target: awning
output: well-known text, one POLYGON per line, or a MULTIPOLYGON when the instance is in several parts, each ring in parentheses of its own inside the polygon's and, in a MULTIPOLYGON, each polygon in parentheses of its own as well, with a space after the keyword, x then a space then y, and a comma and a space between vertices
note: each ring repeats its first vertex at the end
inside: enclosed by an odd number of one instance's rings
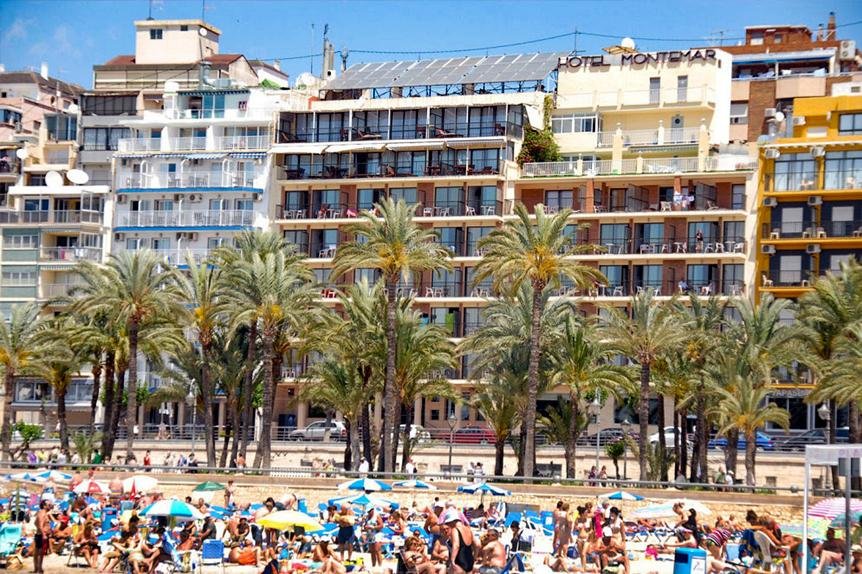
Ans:
POLYGON ((473 148, 492 147, 498 147, 505 144, 505 138, 501 136, 499 137, 458 138, 450 138, 445 140, 446 147, 456 149, 460 149, 469 147, 473 148))
POLYGON ((803 148, 817 146, 827 146, 831 147, 850 146, 858 146, 858 140, 845 140, 819 141, 815 139, 811 139, 803 141, 774 143, 761 144, 761 148, 803 148))
POLYGON ((223 89, 213 88, 215 89, 191 91, 179 91, 178 94, 185 96, 202 96, 216 94, 246 94, 250 93, 250 89, 223 89))
POLYGON ((525 107, 527 114, 527 118, 530 124, 533 128, 541 130, 544 126, 543 116, 544 112, 535 106, 525 105, 525 107))
POLYGON ((330 144, 330 143, 325 142, 323 143, 300 143, 278 144, 274 145, 269 151, 269 153, 278 154, 312 154, 314 155, 323 153, 330 144))
POLYGON ((154 154, 150 153, 123 152, 115 152, 113 157, 118 158, 142 158, 140 159, 146 158, 153 157, 154 154))
POLYGON ((699 144, 693 143, 682 143, 678 144, 650 145, 634 145, 628 146, 629 151, 658 153, 665 152, 678 152, 692 150, 697 150, 699 144))
POLYGON ((183 155, 188 159, 220 159, 224 158, 228 154, 222 153, 191 153, 183 155))
POLYGON ((437 139, 433 140, 423 139, 411 140, 388 143, 385 148, 392 151, 422 150, 429 149, 438 150, 444 148, 444 141, 437 139))
POLYGON ((375 141, 364 141, 356 142, 334 143, 326 147, 326 153, 347 153, 382 151, 386 146, 384 142, 379 140, 375 141))
POLYGON ((236 153, 232 153, 228 154, 229 157, 235 159, 262 159, 266 158, 266 152, 240 152, 236 153))

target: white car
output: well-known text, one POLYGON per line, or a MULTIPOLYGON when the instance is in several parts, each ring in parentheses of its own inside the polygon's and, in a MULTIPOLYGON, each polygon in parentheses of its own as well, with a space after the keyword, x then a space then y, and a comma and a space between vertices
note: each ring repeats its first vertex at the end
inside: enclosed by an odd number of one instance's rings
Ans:
MULTIPOLYGON (((666 426, 663 430, 665 438, 665 443, 668 448, 672 448, 674 446, 675 434, 680 430, 675 427, 671 426, 666 426)), ((657 432, 648 437, 648 442, 651 444, 659 444, 659 433, 657 432)))
MULTIPOLYGON (((304 441, 322 441, 326 433, 326 421, 318 421, 310 424, 307 427, 293 431, 288 435, 288 440, 304 441)), ((346 440, 347 432, 344 423, 340 421, 330 421, 330 441, 339 441, 346 440)))

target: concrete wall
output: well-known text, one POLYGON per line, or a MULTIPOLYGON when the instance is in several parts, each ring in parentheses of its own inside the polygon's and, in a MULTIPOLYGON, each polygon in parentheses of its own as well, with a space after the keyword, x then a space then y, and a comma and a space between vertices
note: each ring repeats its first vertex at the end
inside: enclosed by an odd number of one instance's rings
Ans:
POLYGON ((220 33, 217 29, 209 26, 203 27, 202 22, 194 20, 176 20, 170 21, 149 20, 135 22, 136 29, 135 38, 135 59, 137 64, 155 64, 194 63, 206 57, 218 54, 218 44, 220 33), (149 32, 154 29, 162 29, 162 39, 151 39, 149 32), (200 34, 201 29, 206 29, 206 37, 200 34), (183 26, 188 29, 182 31, 183 26))

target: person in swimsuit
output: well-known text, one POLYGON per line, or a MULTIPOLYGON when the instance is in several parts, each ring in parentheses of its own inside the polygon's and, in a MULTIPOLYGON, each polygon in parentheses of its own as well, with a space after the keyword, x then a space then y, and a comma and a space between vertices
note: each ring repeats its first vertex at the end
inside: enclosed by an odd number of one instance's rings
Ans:
POLYGON ((578 515, 575 522, 575 527, 577 535, 576 546, 581 562, 581 568, 585 570, 587 565, 585 561, 590 550, 590 538, 593 531, 591 517, 586 506, 580 506, 576 508, 578 515))
POLYGON ((88 521, 77 535, 75 539, 76 548, 79 555, 83 556, 91 568, 96 569, 98 566, 98 561, 100 548, 97 536, 95 534, 93 522, 88 521))
POLYGON ((43 574, 42 564, 45 556, 48 552, 50 543, 51 531, 49 513, 53 505, 50 501, 43 499, 39 505, 39 509, 35 518, 35 524, 36 532, 34 536, 34 549, 33 553, 34 559, 34 574, 43 574))
POLYGON ((416 572, 416 574, 445 574, 446 569, 445 564, 435 563, 427 553, 427 548, 421 538, 413 536, 407 539, 405 542, 404 550, 402 554, 405 565, 408 569, 416 572))
POLYGON ((450 508, 445 513, 443 517, 443 522, 449 527, 450 533, 450 547, 449 574, 467 574, 472 573, 475 561, 474 548, 475 542, 472 530, 461 522, 460 514, 455 508, 450 508))
POLYGON ((336 538, 340 555, 340 560, 344 561, 344 553, 347 549, 348 556, 348 560, 352 560, 353 546, 355 538, 355 533, 354 529, 355 521, 355 517, 349 505, 344 503, 335 518, 335 522, 339 527, 336 538))
POLYGON ((383 555, 382 555, 381 542, 377 540, 377 535, 382 531, 384 524, 380 514, 372 507, 368 512, 363 523, 363 536, 371 557, 372 567, 378 566, 382 566, 383 555))
POLYGON ((564 502, 560 508, 554 512, 554 529, 556 537, 557 545, 554 549, 557 556, 565 556, 571 543, 572 531, 572 521, 569 512, 570 506, 568 502, 564 502))

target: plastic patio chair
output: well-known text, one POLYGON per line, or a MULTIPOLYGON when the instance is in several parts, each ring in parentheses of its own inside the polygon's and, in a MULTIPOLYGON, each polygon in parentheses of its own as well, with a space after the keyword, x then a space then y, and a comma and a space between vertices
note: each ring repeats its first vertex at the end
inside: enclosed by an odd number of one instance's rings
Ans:
POLYGON ((201 548, 201 557, 200 561, 201 567, 211 565, 220 565, 224 573, 225 568, 224 553, 225 547, 222 540, 209 539, 205 540, 201 548))

